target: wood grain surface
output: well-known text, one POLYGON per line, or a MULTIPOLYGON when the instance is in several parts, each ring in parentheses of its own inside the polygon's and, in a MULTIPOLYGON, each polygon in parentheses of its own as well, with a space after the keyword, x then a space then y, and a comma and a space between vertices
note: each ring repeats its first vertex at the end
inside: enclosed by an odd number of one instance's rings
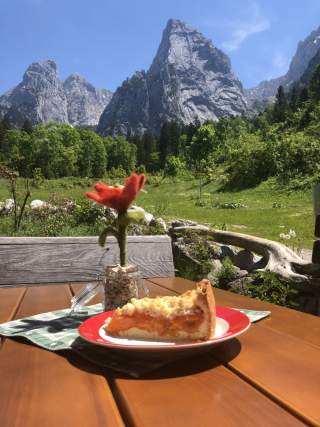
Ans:
MULTIPOLYGON (((107 382, 92 366, 70 352, 64 357, 55 353, 44 350, 32 345, 6 339, 0 352, 0 423, 1 427, 50 427, 97 426, 118 427, 124 426, 107 382)), ((15 317, 22 317, 69 306, 71 295, 68 286, 52 286, 50 287, 37 287, 29 288, 15 317)), ((15 289, 6 290, 0 289, 0 301, 4 292, 15 291, 15 289)))
MULTIPOLYGON (((0 323, 6 322, 12 320, 22 300, 26 290, 22 288, 16 289, 5 289, 1 292, 0 297, 0 323)), ((1 337, 0 336, 0 349, 5 338, 1 337)))
MULTIPOLYGON (((320 321, 318 317, 280 307, 216 289, 215 293, 218 304, 244 308, 272 310, 271 317, 254 324, 246 333, 240 336, 238 340, 233 340, 215 348, 214 357, 264 393, 311 425, 320 425, 320 408, 318 403, 320 394, 320 358, 319 335, 320 321)), ((193 286, 193 282, 182 279, 173 279, 151 279, 169 290, 179 293, 193 286)))
MULTIPOLYGON (((265 319, 254 325, 240 337, 217 346, 207 353, 174 362, 139 380, 109 373, 106 381, 104 372, 70 353, 62 356, 22 342, 6 339, 0 352, 0 401, 1 427, 40 426, 94 426, 171 427, 287 426, 320 425, 320 409, 319 405, 320 387, 320 350, 318 341, 312 339, 312 333, 303 333, 302 322, 316 334, 320 319, 293 311, 263 303, 216 289, 217 304, 244 308, 271 309, 271 319, 265 319)), ((21 317, 69 306, 71 294, 69 286, 52 286, 29 287, 25 294, 23 289, 0 289, 0 314, 5 317, 21 317), (6 309, 1 302, 6 300, 11 308, 6 309)), ((151 296, 177 294, 193 287, 193 282, 177 278, 153 278, 146 281, 151 296)), ((79 284, 71 286, 72 293, 77 293, 83 285, 79 284)), ((102 297, 98 295, 93 302, 98 302, 102 297)))
MULTIPOLYGON (((106 248, 101 248, 97 243, 97 237, 59 237, 55 238, 27 237, 12 238, 0 237, 0 286, 8 286, 20 284, 33 284, 88 281, 96 279, 96 275, 103 271, 103 266, 119 263, 119 251, 115 237, 108 238, 106 248)), ((171 239, 167 236, 128 236, 128 254, 129 262, 139 266, 143 277, 149 277, 174 276, 174 269, 171 245, 171 239)))
POLYGON ((21 302, 26 290, 22 288, 14 288, 10 289, 5 289, 1 290, 0 297, 0 323, 6 322, 12 320, 21 302))
MULTIPOLYGON (((213 350, 207 354, 197 356, 190 359, 180 360, 150 375, 146 379, 136 380, 121 378, 114 378, 114 390, 125 420, 128 425, 143 427, 159 426, 186 427, 199 426, 203 427, 222 426, 300 426, 305 424, 258 391, 236 374, 215 359, 213 350)), ((167 289, 166 295, 175 293, 167 289)), ((153 292, 157 292, 156 287, 153 292)))
POLYGON ((224 427, 238 427, 242 426, 251 427, 301 426, 306 425, 294 417, 222 365, 218 363, 209 355, 203 355, 196 358, 177 361, 145 379, 138 380, 116 379, 115 383, 118 399, 118 403, 123 409, 126 415, 125 421, 130 425, 142 427, 211 427, 215 426, 224 427))
POLYGON ((270 396, 280 404, 312 425, 320 426, 320 410, 319 406, 320 386, 320 349, 303 341, 257 325, 253 325, 248 332, 239 337, 241 351, 238 351, 240 345, 234 340, 217 347, 214 355, 220 362, 225 364, 266 394, 270 396))

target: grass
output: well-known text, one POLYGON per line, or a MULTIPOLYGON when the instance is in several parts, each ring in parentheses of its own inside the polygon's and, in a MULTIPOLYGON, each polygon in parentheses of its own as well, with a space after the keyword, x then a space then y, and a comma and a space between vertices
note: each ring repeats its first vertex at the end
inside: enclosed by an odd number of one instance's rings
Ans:
MULTIPOLYGON (((215 184, 210 184, 204 188, 201 203, 199 203, 197 182, 195 180, 170 182, 165 180, 161 185, 151 184, 146 186, 147 193, 141 193, 137 202, 148 211, 167 220, 178 218, 192 220, 218 228, 224 227, 228 230, 249 234, 280 241, 279 233, 286 233, 292 228, 296 233, 297 237, 284 243, 296 247, 311 248, 313 241, 314 221, 311 190, 290 192, 285 189, 277 187, 273 181, 266 182, 255 188, 240 191, 228 192, 220 192, 215 184), (248 207, 234 209, 221 208, 222 204, 238 203, 248 207)), ((32 194, 31 200, 36 199, 47 200, 52 193, 77 200, 83 199, 83 193, 92 187, 94 180, 71 178, 57 180, 45 181, 41 188, 31 188, 32 194)), ((0 180, 0 201, 10 197, 5 181, 0 180)), ((4 236, 4 230, 9 227, 0 227, 0 233, 4 236)), ((78 232, 86 234, 85 229, 80 228, 78 232)), ((6 220, 0 217, 0 221, 5 222, 6 220)), ((71 233, 77 233, 74 229, 71 233)))

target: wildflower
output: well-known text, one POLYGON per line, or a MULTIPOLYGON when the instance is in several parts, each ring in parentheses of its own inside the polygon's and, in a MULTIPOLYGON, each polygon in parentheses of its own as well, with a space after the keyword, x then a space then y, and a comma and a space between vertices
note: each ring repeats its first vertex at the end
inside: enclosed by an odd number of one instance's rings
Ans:
POLYGON ((291 238, 291 235, 289 234, 280 233, 279 236, 281 239, 288 240, 291 238))
POLYGON ((93 200, 98 203, 117 211, 117 220, 115 226, 107 226, 101 233, 99 237, 99 242, 101 246, 104 246, 108 234, 110 234, 117 238, 120 252, 120 266, 126 266, 127 262, 127 228, 130 223, 135 222, 139 222, 145 218, 145 212, 142 208, 134 207, 128 209, 131 204, 145 184, 145 175, 132 173, 129 178, 126 179, 124 186, 109 186, 100 182, 96 183, 95 187, 96 193, 92 192, 85 193, 86 197, 93 200))
POLYGON ((87 191, 86 196, 91 199, 98 203, 102 204, 119 212, 123 212, 126 211, 144 185, 145 181, 145 175, 143 174, 138 175, 134 173, 125 181, 125 186, 109 186, 101 182, 96 183, 95 189, 98 193, 88 192, 87 191))
POLYGON ((296 234, 294 230, 290 229, 289 232, 290 237, 295 238, 296 236, 296 234))

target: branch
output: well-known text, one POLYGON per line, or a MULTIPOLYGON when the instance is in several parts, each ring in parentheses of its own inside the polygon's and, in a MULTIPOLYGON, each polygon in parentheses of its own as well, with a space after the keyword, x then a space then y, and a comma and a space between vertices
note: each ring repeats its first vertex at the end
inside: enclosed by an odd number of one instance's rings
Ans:
POLYGON ((257 262, 254 269, 257 271, 269 271, 278 274, 284 278, 295 283, 310 283, 312 277, 320 277, 320 264, 313 264, 303 259, 288 247, 278 242, 254 236, 234 232, 218 230, 211 230, 207 227, 203 226, 192 226, 190 227, 180 227, 174 228, 175 232, 193 231, 199 234, 212 237, 216 242, 239 247, 244 248, 257 254, 262 256, 262 260, 257 262))

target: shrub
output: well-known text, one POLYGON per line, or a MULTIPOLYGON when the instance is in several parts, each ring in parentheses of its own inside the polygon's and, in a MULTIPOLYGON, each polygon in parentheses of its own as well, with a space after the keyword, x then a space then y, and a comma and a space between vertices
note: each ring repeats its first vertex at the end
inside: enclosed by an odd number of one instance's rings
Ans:
POLYGON ((226 166, 225 170, 228 178, 226 186, 235 189, 250 187, 255 186, 275 174, 276 166, 275 157, 276 143, 262 141, 257 135, 251 134, 245 134, 240 137, 236 145, 230 146, 226 158, 226 166))
POLYGON ((225 257, 222 261, 222 267, 215 275, 216 280, 217 278, 217 284, 216 282, 217 287, 224 289, 229 289, 228 284, 238 278, 238 275, 236 269, 233 264, 231 259, 229 257, 225 257))
POLYGON ((293 179, 297 180, 296 185, 300 185, 305 186, 305 180, 307 180, 307 184, 310 185, 310 179, 316 175, 319 175, 320 153, 320 147, 318 139, 313 137, 307 136, 303 132, 298 132, 294 134, 287 135, 282 139, 278 149, 277 162, 277 176, 279 181, 283 184, 289 184, 293 179))
POLYGON ((244 295, 264 301, 283 306, 291 307, 292 308, 296 308, 297 306, 293 300, 294 296, 297 294, 296 290, 291 288, 289 283, 282 279, 276 274, 271 272, 259 272, 252 275, 253 281, 252 283, 247 283, 244 289, 244 295))
POLYGON ((75 208, 73 213, 73 217, 76 225, 84 224, 89 225, 95 225, 98 221, 100 219, 104 216, 104 207, 90 201, 84 198, 75 208))
POLYGON ((167 159, 164 172, 165 176, 172 177, 176 177, 182 174, 184 171, 186 167, 185 163, 178 157, 174 156, 171 156, 167 159))
POLYGON ((37 188, 37 189, 41 188, 44 182, 44 177, 42 173, 41 168, 35 168, 32 173, 32 178, 31 183, 32 187, 37 188))

